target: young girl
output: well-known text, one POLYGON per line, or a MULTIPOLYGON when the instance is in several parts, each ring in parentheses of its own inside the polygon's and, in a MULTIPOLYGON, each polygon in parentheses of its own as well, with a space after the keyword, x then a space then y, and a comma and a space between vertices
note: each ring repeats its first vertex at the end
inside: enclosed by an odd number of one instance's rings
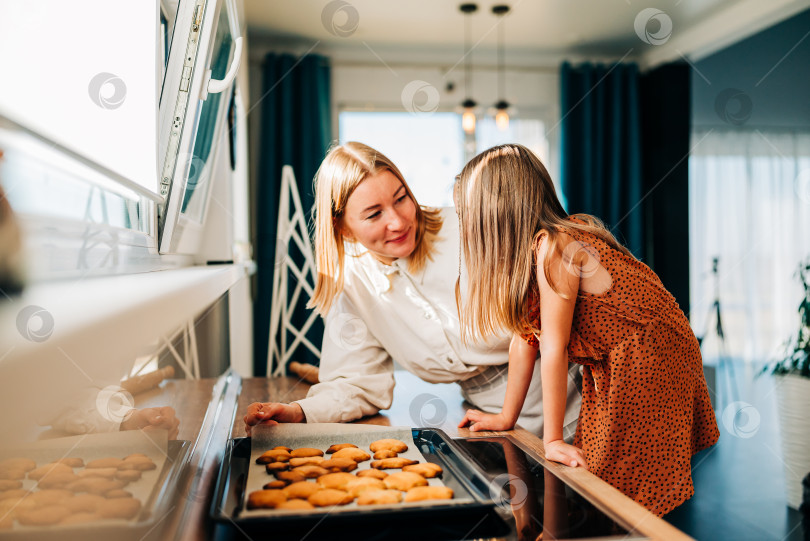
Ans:
POLYGON ((465 166, 456 184, 456 202, 469 281, 465 302, 459 301, 461 322, 466 336, 485 336, 500 328, 512 331, 515 337, 510 348, 507 390, 502 413, 493 415, 470 409, 460 425, 471 424, 471 430, 504 430, 512 427, 522 407, 537 351, 541 353, 545 457, 568 465, 585 467, 658 515, 664 515, 694 494, 689 457, 716 442, 719 434, 703 374, 700 348, 687 320, 674 299, 651 269, 633 257, 596 218, 588 215, 567 216, 555 194, 553 183, 539 159, 521 145, 504 145, 484 151, 465 166), (562 441, 563 403, 566 370, 570 361, 583 366, 582 407, 573 446, 562 441))

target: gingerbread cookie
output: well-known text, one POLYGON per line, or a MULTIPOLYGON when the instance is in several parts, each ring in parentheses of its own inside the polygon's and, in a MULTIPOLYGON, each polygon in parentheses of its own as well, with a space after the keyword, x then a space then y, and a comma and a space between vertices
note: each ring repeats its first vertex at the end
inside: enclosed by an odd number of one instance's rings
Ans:
POLYGON ((357 448, 357 446, 353 444, 349 443, 344 443, 340 444, 334 444, 329 447, 326 452, 327 454, 331 454, 343 449, 348 448, 357 448))
POLYGON ((418 486, 407 491, 405 497, 405 502, 409 502, 444 499, 452 499, 454 495, 453 490, 445 486, 418 486))
POLYGON ((104 458, 93 460, 87 463, 85 467, 88 469, 103 468, 116 468, 120 466, 124 461, 122 459, 111 457, 107 457, 109 458, 104 458))
POLYGON ((276 472, 285 471, 290 468, 290 464, 287 462, 273 462, 265 465, 266 471, 268 474, 272 474, 276 472))
POLYGON ((0 480, 20 480, 26 478, 26 472, 21 469, 0 469, 0 480))
POLYGON ((54 463, 60 463, 68 466, 72 468, 80 468, 84 467, 84 463, 83 459, 79 458, 63 458, 58 460, 54 461, 54 463))
POLYGON ((387 458, 393 458, 398 456, 397 452, 387 449, 381 450, 374 453, 373 457, 375 460, 379 460, 387 458))
POLYGON ((28 478, 34 480, 38 481, 51 474, 66 473, 73 473, 73 468, 63 464, 55 463, 50 463, 38 468, 28 471, 28 478))
POLYGON ((282 480, 275 480, 264 484, 262 488, 266 490, 271 489, 282 489, 287 486, 287 482, 282 480))
POLYGON ((364 477, 360 478, 356 478, 346 483, 345 490, 355 497, 357 497, 364 492, 368 490, 384 490, 386 487, 383 481, 370 477, 364 477))
POLYGON ((319 463, 323 462, 324 458, 320 456, 313 456, 309 457, 295 457, 291 458, 289 462, 290 466, 294 468, 300 466, 308 464, 312 464, 319 465, 319 463))
POLYGON ((21 470, 24 472, 30 471, 36 468, 36 462, 30 459, 20 457, 22 458, 11 458, 0 461, 0 470, 21 470))
POLYGON ((286 495, 281 489, 271 489, 251 492, 248 496, 247 505, 248 509, 257 509, 274 508, 288 499, 286 495))
POLYGON ((31 493, 28 497, 37 507, 56 505, 60 505, 74 496, 72 492, 68 490, 58 489, 47 489, 36 491, 31 493))
POLYGON ((303 481, 291 484, 285 488, 283 490, 289 499, 302 499, 306 500, 309 496, 322 489, 322 486, 314 482, 303 481))
POLYGON ((69 516, 71 513, 66 507, 58 505, 47 505, 25 510, 17 513, 16 518, 20 524, 28 526, 49 526, 57 524, 69 516))
POLYGON ((130 470, 139 471, 149 471, 157 468, 156 464, 149 458, 133 457, 125 460, 117 467, 119 471, 126 471, 130 470))
POLYGON ((272 449, 274 450, 283 450, 289 453, 292 451, 292 448, 284 446, 277 446, 272 449))
POLYGON ((264 453, 256 459, 256 463, 261 464, 266 464, 276 462, 288 462, 291 457, 290 453, 284 449, 274 449, 264 453))
POLYGON ((357 499, 357 505, 364 505, 396 504, 402 501, 402 496, 400 491, 396 490, 366 490, 357 499))
POLYGON ((29 491, 25 489, 20 488, 16 489, 11 489, 6 491, 0 492, 0 501, 6 500, 23 498, 29 495, 29 491))
POLYGON ((338 458, 326 459, 317 465, 331 472, 339 472, 341 471, 346 472, 351 471, 357 468, 357 462, 349 458, 338 458))
POLYGON ((128 483, 138 481, 142 476, 142 470, 119 470, 114 474, 114 478, 128 483))
POLYGON ((408 465, 416 464, 418 462, 402 457, 397 457, 393 458, 389 458, 373 461, 370 464, 372 468, 379 469, 396 469, 401 468, 408 465))
POLYGON ((418 474, 410 472, 398 472, 390 475, 383 480, 383 482, 387 488, 397 490, 406 491, 414 487, 429 485, 425 478, 418 474))
POLYGON ((361 449, 357 448, 344 448, 333 453, 332 458, 348 458, 357 462, 361 462, 369 460, 371 458, 370 455, 361 449))
POLYGON ((101 502, 105 501, 105 498, 99 495, 85 493, 87 494, 78 494, 64 501, 62 505, 69 509, 73 513, 94 513, 101 502))
POLYGON ((429 463, 422 463, 405 466, 401 470, 405 472, 411 472, 419 474, 426 478, 432 478, 442 475, 443 469, 437 464, 427 462, 429 463))
POLYGON ((378 479, 382 479, 386 478, 389 474, 384 471, 376 469, 369 469, 367 470, 363 470, 356 473, 356 477, 372 477, 378 479))
POLYGON ((313 448, 298 448, 290 452, 291 457, 305 457, 322 456, 325 454, 321 450, 313 448))
POLYGON ((345 505, 352 502, 354 498, 352 495, 344 491, 330 488, 324 488, 308 497, 307 501, 317 507, 329 507, 339 505, 345 505))
POLYGON ((22 481, 18 480, 0 480, 0 492, 10 490, 22 488, 22 481))
POLYGON ((320 485, 324 488, 337 489, 343 490, 348 482, 349 482, 357 478, 353 474, 345 472, 337 472, 335 473, 330 473, 318 477, 317 482, 320 485))
POLYGON ((284 502, 278 505, 275 509, 294 510, 309 510, 314 509, 314 506, 306 500, 302 499, 292 499, 284 502))
POLYGON ((371 443, 369 447, 372 452, 376 452, 382 450, 390 450, 399 453, 405 452, 408 448, 407 444, 399 440, 393 439, 382 439, 371 443))
POLYGON ((329 473, 329 471, 316 465, 312 464, 307 464, 302 466, 297 467, 290 471, 294 473, 298 473, 304 476, 304 478, 316 478, 325 475, 329 473))
POLYGON ((59 488, 63 488, 80 478, 71 472, 69 473, 53 473, 46 476, 37 483, 37 488, 44 489, 59 488))
POLYGON ((275 477, 280 480, 285 481, 289 483, 293 483, 301 481, 305 481, 307 479, 302 473, 293 471, 278 471, 274 473, 275 477))
POLYGON ((109 479, 113 479, 118 471, 118 468, 97 468, 95 469, 86 469, 78 472, 77 477, 81 478, 94 477, 99 477, 109 479))
POLYGON ((116 479, 112 479, 88 477, 89 478, 82 478, 66 486, 68 490, 79 493, 83 492, 87 492, 101 495, 111 490, 123 488, 126 483, 116 479))

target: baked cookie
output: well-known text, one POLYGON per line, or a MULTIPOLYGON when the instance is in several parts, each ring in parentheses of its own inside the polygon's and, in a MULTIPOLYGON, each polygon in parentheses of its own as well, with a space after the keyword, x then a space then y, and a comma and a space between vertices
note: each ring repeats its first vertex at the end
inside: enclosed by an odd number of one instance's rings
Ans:
POLYGON ((322 489, 322 486, 314 482, 303 481, 291 484, 283 489, 288 499, 302 499, 306 500, 309 496, 322 489))
POLYGON ((97 507, 96 513, 103 518, 108 518, 131 519, 137 515, 141 508, 141 501, 135 498, 130 497, 126 498, 121 498, 107 499, 97 507))
POLYGON ((382 450, 390 450, 399 453, 405 452, 408 448, 407 444, 399 440, 393 439, 382 439, 371 443, 369 447, 372 452, 376 452, 382 450))
POLYGON ((143 471, 148 471, 156 469, 157 465, 152 460, 148 458, 134 457, 123 461, 117 468, 124 471, 128 470, 143 471))
POLYGON ((114 489, 104 493, 104 497, 108 499, 125 498, 129 498, 133 497, 132 493, 122 489, 114 489))
POLYGON ((353 444, 349 443, 344 443, 340 444, 334 444, 329 447, 326 452, 327 454, 331 454, 337 451, 347 448, 357 448, 357 446, 353 444))
POLYGON ((345 491, 329 488, 325 488, 316 492, 308 497, 307 501, 315 507, 329 507, 339 505, 345 505, 352 502, 354 498, 352 495, 345 491))
POLYGON ((317 465, 331 472, 339 472, 341 471, 346 472, 351 471, 357 468, 357 462, 349 458, 342 458, 338 457, 325 460, 317 465))
POLYGON ((57 505, 61 505, 66 501, 74 496, 71 491, 60 489, 48 489, 44 490, 41 490, 30 493, 27 498, 33 502, 38 507, 57 505))
POLYGON ((142 470, 119 470, 114 474, 114 478, 128 483, 138 481, 142 476, 142 470))
POLYGON ((42 489, 63 488, 76 481, 80 478, 71 472, 69 473, 52 473, 39 480, 36 487, 42 489))
POLYGON ((359 477, 372 477, 378 479, 383 479, 389 475, 387 472, 381 470, 375 469, 369 469, 365 470, 357 471, 356 476, 359 477))
POLYGON ((283 450, 289 453, 292 451, 292 448, 284 446, 277 446, 272 449, 274 450, 283 450))
POLYGON ((99 477, 109 479, 113 479, 118 471, 117 468, 97 468, 93 469, 85 469, 75 474, 80 478, 95 477, 99 477))
POLYGON ((305 481, 307 479, 302 473, 293 471, 278 471, 273 473, 278 480, 281 480, 289 483, 293 483, 301 481, 305 481))
POLYGON ((397 457, 393 458, 389 458, 373 461, 370 464, 372 468, 379 469, 396 469, 401 468, 408 465, 416 464, 418 462, 402 457, 397 457))
POLYGON ((348 458, 357 462, 362 462, 370 459, 372 457, 370 455, 361 449, 357 448, 344 448, 333 453, 332 458, 348 458))
POLYGON ((26 471, 21 469, 0 469, 0 480, 20 480, 26 478, 26 471))
POLYGON ((36 462, 28 458, 24 458, 10 458, 0 461, 0 470, 21 470, 24 472, 30 471, 36 468, 36 462))
POLYGON ((287 462, 273 462, 265 465, 266 471, 268 474, 272 474, 276 472, 285 471, 290 468, 290 464, 287 462))
POLYGON ((50 526, 59 523, 68 517, 71 513, 66 507, 58 505, 49 505, 28 509, 17 513, 16 518, 20 524, 28 526, 50 526))
POLYGON ((70 515, 59 523, 61 525, 67 525, 84 524, 94 522, 100 519, 98 515, 93 512, 81 512, 70 515))
POLYGON ((120 480, 115 479, 97 478, 90 477, 88 478, 82 478, 66 486, 65 488, 71 491, 79 493, 86 492, 101 495, 111 490, 123 488, 126 483, 120 480))
POLYGON ((276 462, 288 462, 291 457, 290 453, 284 449, 272 449, 274 450, 267 451, 261 455, 256 459, 256 463, 261 464, 266 464, 276 462))
POLYGON ((405 466, 402 469, 403 472, 411 472, 419 474, 426 478, 432 478, 442 475, 443 470, 440 466, 434 463, 426 462, 428 463, 422 463, 405 466))
POLYGON ((116 468, 121 465, 124 461, 122 459, 111 457, 107 457, 109 458, 104 458, 93 460, 87 463, 85 467, 88 469, 103 468, 116 468))
POLYGON ((396 490, 389 490, 365 490, 357 499, 357 505, 364 505, 396 504, 402 501, 402 495, 400 491, 396 490))
POLYGON ((267 490, 272 489, 282 489, 287 486, 288 482, 281 480, 274 480, 263 485, 263 489, 267 490))
POLYGON ((303 457, 322 456, 325 454, 321 450, 313 448, 297 448, 290 452, 291 457, 303 457))
POLYGON ((296 457, 290 458, 289 465, 294 468, 300 466, 308 464, 313 464, 318 465, 326 459, 320 456, 313 456, 311 457, 296 457))
POLYGON ((387 488, 397 490, 406 491, 412 488, 420 486, 427 486, 428 484, 425 478, 418 474, 410 472, 396 472, 383 479, 383 482, 387 488))
POLYGON ((346 484, 357 478, 353 474, 345 472, 338 472, 334 473, 330 473, 318 477, 317 482, 320 485, 324 488, 334 489, 338 489, 342 490, 345 489, 346 484))
POLYGON ((316 478, 328 474, 329 470, 324 469, 317 465, 311 464, 305 464, 305 465, 294 468, 291 471, 294 473, 298 473, 304 476, 304 478, 316 478))
POLYGON ((63 505, 73 513, 94 513, 100 503, 106 500, 105 498, 99 495, 92 494, 86 493, 88 494, 79 494, 65 500, 62 505, 63 505))
POLYGON ((281 489, 272 489, 270 490, 263 490, 251 492, 248 496, 247 507, 249 509, 259 509, 274 508, 288 499, 286 495, 281 489))
POLYGON ((54 463, 60 463, 68 466, 72 468, 80 468, 84 467, 84 462, 82 458, 64 458, 54 461, 54 463))
POLYGON ((298 510, 309 510, 314 509, 314 506, 305 499, 290 499, 278 505, 275 509, 298 510))
POLYGON ((375 460, 379 460, 387 458, 393 458, 398 456, 397 452, 387 449, 381 450, 374 453, 373 457, 375 460))
POLYGON ((23 498, 29 495, 29 491, 25 489, 19 488, 0 492, 0 501, 14 499, 23 498))
POLYGON ((452 499, 454 495, 453 490, 445 486, 418 486, 407 491, 405 497, 405 502, 410 502, 430 500, 448 499, 452 499))
POLYGON ((0 480, 0 492, 10 490, 22 488, 22 481, 18 480, 0 480))
POLYGON ((140 453, 133 453, 123 458, 124 461, 134 458, 148 458, 146 454, 140 453))
POLYGON ((63 464, 55 463, 50 463, 38 468, 28 471, 28 478, 30 479, 39 481, 47 475, 61 473, 73 473, 73 468, 63 464))
POLYGON ((364 492, 368 490, 384 490, 386 487, 383 481, 370 477, 364 477, 360 478, 356 478, 346 483, 345 490, 355 497, 357 497, 364 492))

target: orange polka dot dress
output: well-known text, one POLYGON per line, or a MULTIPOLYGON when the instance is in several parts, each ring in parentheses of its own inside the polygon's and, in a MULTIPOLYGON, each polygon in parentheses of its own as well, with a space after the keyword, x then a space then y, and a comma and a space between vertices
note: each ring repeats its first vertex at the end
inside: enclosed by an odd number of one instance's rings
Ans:
MULTIPOLYGON (((585 452, 590 471, 660 517, 694 495, 690 461, 691 455, 718 442, 719 432, 703 374, 700 348, 687 319, 673 297, 664 287, 657 275, 645 264, 620 252, 590 233, 569 229, 567 233, 593 255, 612 276, 612 286, 600 295, 578 292, 568 348, 569 361, 583 365, 582 406, 574 444, 585 452)), ((529 321, 541 331, 539 294, 534 279, 528 295, 529 321)), ((538 348, 537 336, 528 331, 522 338, 538 348)))

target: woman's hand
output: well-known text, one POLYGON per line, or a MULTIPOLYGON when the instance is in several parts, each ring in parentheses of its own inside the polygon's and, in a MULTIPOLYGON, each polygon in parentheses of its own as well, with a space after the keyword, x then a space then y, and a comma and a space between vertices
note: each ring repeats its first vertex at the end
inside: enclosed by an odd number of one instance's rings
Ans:
POLYGON ((178 435, 180 421, 177 419, 174 408, 168 407, 163 407, 136 409, 131 410, 125 417, 120 426, 120 430, 133 430, 166 429, 168 432, 168 439, 172 440, 176 439, 178 435))
POLYGON ((503 413, 495 414, 490 414, 471 409, 466 412, 464 417, 457 427, 461 428, 470 425, 470 430, 474 432, 486 430, 495 431, 501 431, 510 430, 515 426, 515 421, 507 419, 503 413))
POLYGON ((296 423, 305 422, 305 415, 301 407, 296 403, 291 404, 273 403, 272 402, 264 403, 254 402, 248 406, 247 413, 244 417, 246 435, 251 436, 251 427, 261 423, 263 424, 272 425, 280 423, 296 423))
POLYGON ((549 442, 544 442, 545 452, 545 459, 561 463, 568 466, 575 467, 579 466, 587 470, 588 468, 585 456, 582 450, 572 445, 565 443, 562 439, 549 442))

